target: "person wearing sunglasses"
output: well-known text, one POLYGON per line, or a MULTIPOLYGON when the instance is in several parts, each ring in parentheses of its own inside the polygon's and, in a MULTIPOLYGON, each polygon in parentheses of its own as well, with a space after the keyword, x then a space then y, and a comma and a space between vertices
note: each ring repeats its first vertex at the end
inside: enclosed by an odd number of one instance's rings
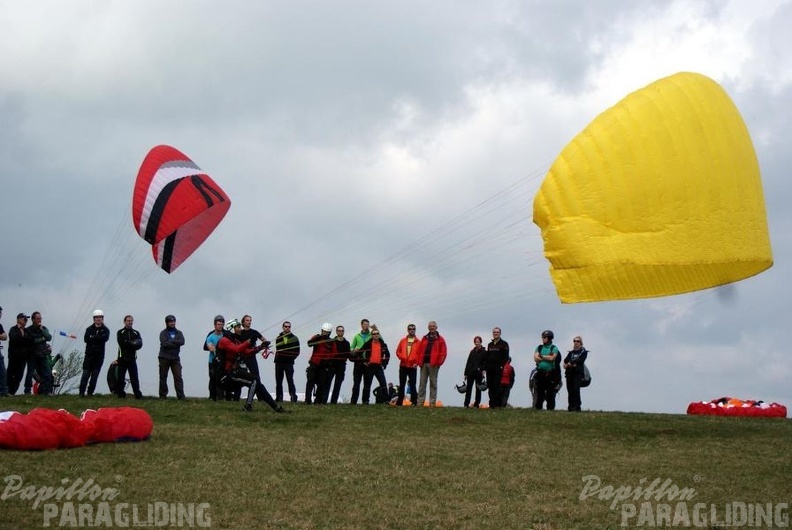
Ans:
POLYGON ((563 362, 567 386, 568 398, 568 410, 577 412, 581 411, 581 398, 580 393, 581 385, 584 375, 584 364, 587 358, 588 352, 583 345, 582 337, 576 336, 573 340, 573 349, 568 352, 563 362))
POLYGON ((382 403, 387 401, 387 391, 388 389, 384 371, 388 364, 390 357, 390 353, 387 345, 381 337, 380 332, 376 325, 371 325, 370 337, 362 347, 362 355, 366 369, 364 376, 362 394, 361 399, 363 404, 369 404, 371 387, 373 379, 376 378, 379 386, 375 391, 375 402, 382 403))

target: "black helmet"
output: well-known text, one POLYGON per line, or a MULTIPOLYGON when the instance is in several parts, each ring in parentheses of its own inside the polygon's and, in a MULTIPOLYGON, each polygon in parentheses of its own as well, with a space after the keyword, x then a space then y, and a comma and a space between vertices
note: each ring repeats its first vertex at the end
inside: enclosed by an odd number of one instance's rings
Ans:
POLYGON ((464 381, 461 385, 455 385, 456 390, 461 394, 462 394, 466 393, 467 389, 467 385, 464 381))
POLYGON ((549 330, 546 330, 541 333, 542 338, 548 338, 551 340, 555 339, 554 338, 554 334, 553 331, 549 330))
POLYGON ((486 380, 486 378, 479 383, 477 385, 478 390, 482 392, 487 391, 488 389, 488 384, 486 380))
POLYGON ((165 317, 165 322, 174 322, 176 321, 176 317, 174 315, 170 314, 165 317))

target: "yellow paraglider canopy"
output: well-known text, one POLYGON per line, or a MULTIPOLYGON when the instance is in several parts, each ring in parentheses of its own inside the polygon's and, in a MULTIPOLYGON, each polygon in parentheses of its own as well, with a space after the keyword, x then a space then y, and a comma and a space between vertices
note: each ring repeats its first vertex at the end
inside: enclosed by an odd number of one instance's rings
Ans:
POLYGON ((754 276, 773 265, 758 161, 746 126, 731 99, 715 81, 696 73, 679 73, 653 83, 633 93, 597 117, 565 147, 552 166, 533 202, 533 220, 541 229, 552 279, 562 302, 568 303, 641 298, 678 294, 717 286, 754 276))

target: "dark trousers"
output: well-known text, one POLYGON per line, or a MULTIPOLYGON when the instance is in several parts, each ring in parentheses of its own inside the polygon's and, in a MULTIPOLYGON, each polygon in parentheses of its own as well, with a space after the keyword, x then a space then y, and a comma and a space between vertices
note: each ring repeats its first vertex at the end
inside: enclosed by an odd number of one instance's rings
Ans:
POLYGON ((475 390, 475 399, 473 405, 477 409, 481 402, 481 391, 478 387, 478 384, 482 382, 483 378, 482 372, 477 372, 474 377, 466 376, 466 389, 464 403, 465 408, 469 407, 472 392, 475 390))
POLYGON ((334 361, 334 364, 331 369, 333 373, 333 388, 330 403, 336 404, 338 401, 342 384, 345 378, 346 366, 346 360, 342 361, 334 361))
POLYGON ((317 403, 325 404, 330 402, 331 393, 335 376, 335 368, 331 361, 329 362, 323 362, 321 368, 322 369, 320 386, 317 392, 317 403))
POLYGON ((547 410, 554 410, 555 408, 556 388, 557 382, 552 371, 538 370, 536 374, 536 394, 537 394, 535 406, 536 410, 541 410, 545 401, 547 402, 547 410))
POLYGON ((216 359, 208 364, 208 373, 209 381, 208 385, 209 397, 212 401, 222 400, 224 396, 224 393, 222 389, 221 378, 222 376, 221 363, 216 359))
POLYGON ((28 361, 28 370, 32 379, 34 371, 37 374, 39 381, 38 395, 48 395, 52 394, 53 386, 53 379, 51 370, 46 356, 33 354, 30 357, 28 361), (32 364, 33 368, 31 371, 31 365, 32 364))
POLYGON ((387 384, 383 369, 381 364, 376 364, 368 363, 364 377, 364 381, 362 395, 362 403, 367 404, 369 403, 372 380, 376 377, 381 389, 381 392, 387 392, 387 384))
POLYGON ((274 410, 278 408, 277 404, 262 382, 260 376, 259 368, 256 356, 251 356, 245 357, 244 362, 255 379, 255 386, 251 386, 250 392, 254 392, 259 401, 260 402, 264 402, 274 410))
POLYGON ((8 389, 7 382, 8 384, 7 375, 7 371, 5 362, 4 357, 0 351, 0 395, 4 396, 8 394, 8 389))
POLYGON ((135 359, 123 360, 125 359, 118 359, 117 365, 118 369, 118 382, 117 395, 122 398, 127 397, 124 388, 124 383, 127 372, 128 372, 133 392, 133 394, 137 400, 143 398, 140 387, 138 367, 135 359))
POLYGON ((8 357, 7 377, 8 385, 8 392, 12 395, 16 394, 23 379, 26 367, 28 362, 25 356, 16 355, 8 357))
POLYGON ((27 371, 26 372, 24 382, 24 394, 28 395, 32 393, 32 390, 34 374, 36 371, 37 362, 36 358, 37 356, 33 354, 29 354, 26 360, 27 371))
POLYGON ((327 402, 328 394, 328 382, 329 376, 328 371, 328 367, 324 365, 309 364, 306 370, 306 381, 305 404, 311 404, 313 400, 315 390, 315 403, 319 404, 323 404, 327 402))
POLYGON ((412 406, 417 406, 417 399, 418 401, 416 384, 417 372, 417 367, 406 367, 399 365, 399 387, 397 401, 397 406, 402 406, 405 395, 405 384, 409 381, 410 393, 410 401, 412 406))
POLYGON ((275 400, 282 403, 284 394, 283 383, 284 376, 285 377, 291 402, 296 404, 297 398, 296 387, 294 381, 294 366, 292 362, 288 364, 275 362, 276 393, 275 400))
POLYGON ((176 394, 178 399, 183 399, 185 398, 182 374, 182 366, 179 359, 172 360, 159 357, 159 397, 165 399, 168 394, 168 388, 167 379, 169 370, 172 372, 176 394))
MULTIPOLYGON (((83 368, 82 375, 79 386, 79 394, 82 396, 86 394, 90 396, 94 394, 104 360, 104 356, 93 355, 84 357, 82 368, 83 368)), ((123 378, 119 377, 119 381, 122 385, 123 390, 123 378)))
POLYGON ((366 371, 366 365, 362 362, 353 362, 353 383, 350 402, 352 404, 357 404, 360 391, 361 382, 366 371))
POLYGON ((502 406, 505 407, 508 405, 508 401, 510 394, 511 387, 507 385, 501 385, 502 406))
POLYGON ((568 396, 568 411, 580 411, 582 406, 580 392, 582 378, 582 374, 578 373, 574 373, 566 376, 566 381, 568 396))
POLYGON ((503 403, 501 392, 500 379, 501 381, 503 368, 502 366, 488 366, 486 370, 486 376, 488 385, 489 403, 490 409, 502 407, 503 403))

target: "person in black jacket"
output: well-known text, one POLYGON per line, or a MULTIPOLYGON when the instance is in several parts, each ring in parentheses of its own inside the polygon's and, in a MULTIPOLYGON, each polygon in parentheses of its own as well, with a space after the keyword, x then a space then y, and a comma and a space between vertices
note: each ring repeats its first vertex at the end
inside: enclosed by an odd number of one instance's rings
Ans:
MULTIPOLYGON (((7 373, 9 394, 15 395, 24 378, 26 366, 31 374, 34 368, 30 359, 30 347, 25 334, 29 316, 20 312, 17 316, 17 321, 15 325, 8 330, 8 366, 7 373)), ((31 389, 27 386, 26 393, 30 393, 31 389)))
POLYGON ((349 342, 344 336, 345 331, 344 327, 340 325, 336 327, 336 332, 334 354, 331 364, 331 368, 333 376, 333 387, 330 402, 335 405, 338 401, 342 384, 345 378, 346 366, 348 360, 350 356, 351 347, 349 342))
POLYGON ((364 376, 362 394, 362 404, 368 404, 369 403, 372 380, 376 378, 379 384, 379 389, 377 392, 387 392, 387 383, 384 372, 389 362, 390 354, 387 344, 381 339, 379 330, 376 325, 372 325, 370 338, 363 344, 361 355, 363 357, 366 368, 364 376))
POLYGON ((502 376, 503 367, 506 363, 509 357, 509 344, 501 338, 501 330, 498 326, 492 329, 493 340, 487 345, 486 364, 485 362, 487 384, 489 395, 489 406, 491 409, 498 408, 503 406, 503 402, 500 383, 502 376))
POLYGON ((487 355, 487 351, 482 344, 483 340, 479 335, 474 338, 474 347, 469 354, 464 371, 466 387, 464 402, 465 409, 470 405, 471 394, 475 389, 475 399, 473 404, 473 408, 479 408, 481 400, 481 391, 478 386, 483 380, 484 363, 487 355))
POLYGON ((584 372, 584 365, 587 358, 588 351, 584 348, 581 336, 576 336, 573 340, 573 349, 568 352, 563 362, 567 384, 568 400, 568 411, 581 411, 581 404, 580 390, 584 372))
POLYGON ((131 315, 124 316, 124 327, 117 332, 118 354, 117 362, 118 370, 118 385, 115 393, 121 398, 125 398, 126 394, 124 390, 124 381, 128 371, 134 396, 137 400, 143 398, 140 388, 138 368, 136 361, 137 351, 142 348, 142 339, 139 332, 132 327, 134 320, 131 315))
POLYGON ((185 343, 184 334, 176 328, 176 319, 174 315, 167 315, 165 319, 166 324, 166 328, 160 332, 160 348, 158 356, 159 368, 159 395, 160 399, 166 399, 168 394, 168 389, 167 378, 169 370, 172 372, 176 394, 179 400, 184 400, 185 398, 182 374, 182 366, 180 360, 180 349, 185 343))
POLYGON ((39 395, 51 395, 53 387, 53 380, 51 368, 48 362, 48 357, 51 351, 51 346, 49 343, 52 339, 51 334, 46 326, 42 325, 42 317, 40 312, 36 311, 31 314, 32 324, 25 329, 25 339, 30 348, 29 353, 29 358, 28 371, 32 373, 31 365, 40 378, 39 395))
POLYGON ((285 377, 291 402, 296 404, 297 398, 296 387, 294 381, 294 363, 296 358, 300 353, 300 343, 298 337, 292 333, 291 322, 285 321, 282 325, 282 332, 276 337, 276 351, 274 360, 275 368, 275 381, 276 379, 275 398, 276 402, 282 402, 284 394, 283 385, 283 379, 285 377))
POLYGON ((104 324, 104 313, 100 310, 95 310, 93 314, 93 324, 86 329, 84 336, 84 341, 86 345, 83 363, 83 370, 81 380, 79 386, 79 395, 83 397, 87 394, 89 396, 93 395, 99 378, 105 355, 105 345, 109 339, 110 335, 110 331, 104 324))

